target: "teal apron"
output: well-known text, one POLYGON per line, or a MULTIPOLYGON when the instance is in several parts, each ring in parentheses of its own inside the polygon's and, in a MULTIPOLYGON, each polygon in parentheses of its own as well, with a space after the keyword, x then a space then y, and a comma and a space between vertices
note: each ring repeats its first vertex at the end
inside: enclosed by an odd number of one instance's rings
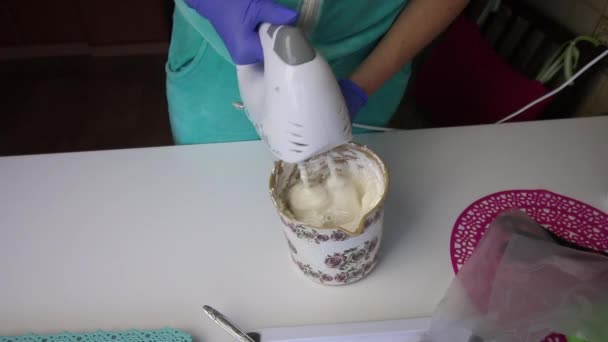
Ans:
MULTIPOLYGON (((183 0, 175 0, 174 24, 166 69, 167 77, 167 94, 172 130, 176 144, 187 144, 253 140, 260 139, 244 112, 238 105, 241 101, 238 89, 235 67, 224 44, 209 22, 185 4, 183 0)), ((305 29, 316 48, 324 55, 338 78, 347 78, 372 51, 380 39, 388 30, 405 5, 406 0, 284 0, 278 1, 301 12, 301 26, 305 29)), ((357 116, 356 123, 385 127, 396 110, 409 80, 410 68, 409 63, 371 96, 368 103, 357 116)))

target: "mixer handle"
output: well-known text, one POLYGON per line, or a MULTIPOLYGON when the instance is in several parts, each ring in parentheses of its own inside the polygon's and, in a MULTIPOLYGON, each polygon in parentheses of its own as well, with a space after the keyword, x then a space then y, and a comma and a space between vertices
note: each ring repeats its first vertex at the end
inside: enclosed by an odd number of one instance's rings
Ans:
POLYGON ((312 61, 316 56, 316 51, 308 39, 300 28, 286 25, 273 25, 265 23, 259 28, 259 33, 265 55, 265 59, 267 58, 266 54, 272 51, 285 63, 292 66, 300 65, 312 61))
MULTIPOLYGON (((304 64, 315 59, 317 52, 304 34, 300 28, 286 25, 272 25, 268 23, 263 23, 260 27, 258 31, 264 53, 265 62, 272 63, 275 69, 283 62, 285 67, 292 67, 304 64)), ((264 77, 265 77, 263 62, 245 65, 237 65, 237 72, 241 97, 247 108, 246 112, 250 120, 254 122, 261 122, 266 114, 264 109, 265 99, 264 77)), ((256 129, 261 129, 256 126, 256 129)))

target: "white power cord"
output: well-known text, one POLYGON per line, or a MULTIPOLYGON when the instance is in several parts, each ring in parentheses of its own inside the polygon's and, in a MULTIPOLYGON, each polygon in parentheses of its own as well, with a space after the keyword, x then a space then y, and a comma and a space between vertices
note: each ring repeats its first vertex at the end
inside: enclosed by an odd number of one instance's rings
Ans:
POLYGON ((555 89, 549 93, 533 101, 515 112, 496 122, 496 124, 501 124, 512 119, 539 103, 555 95, 560 92, 569 85, 570 85, 580 76, 590 68, 597 63, 602 59, 608 55, 608 49, 602 53, 582 68, 569 79, 564 82, 561 86, 555 89))
POLYGON ((375 131, 383 132, 387 132, 396 130, 397 129, 384 127, 374 126, 362 124, 353 123, 352 126, 358 128, 370 130, 375 131))
MULTIPOLYGON (((601 60, 608 55, 608 49, 607 49, 582 68, 569 79, 564 82, 561 86, 555 89, 549 93, 531 102, 520 109, 500 120, 495 123, 497 124, 501 124, 512 119, 521 114, 530 108, 547 99, 555 95, 560 92, 569 85, 570 85, 585 72, 590 68, 601 60)), ((353 124, 353 128, 354 127, 371 130, 373 131, 386 132, 397 130, 392 128, 373 126, 361 124, 353 124)))

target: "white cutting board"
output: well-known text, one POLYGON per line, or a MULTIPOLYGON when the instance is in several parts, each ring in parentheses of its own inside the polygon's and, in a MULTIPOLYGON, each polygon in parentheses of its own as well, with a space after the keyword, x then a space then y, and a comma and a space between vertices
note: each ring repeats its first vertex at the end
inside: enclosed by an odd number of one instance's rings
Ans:
POLYGON ((358 323, 310 326, 273 328, 260 330, 261 338, 261 342, 419 342, 422 333, 428 329, 430 322, 430 318, 419 318, 413 319, 358 323))

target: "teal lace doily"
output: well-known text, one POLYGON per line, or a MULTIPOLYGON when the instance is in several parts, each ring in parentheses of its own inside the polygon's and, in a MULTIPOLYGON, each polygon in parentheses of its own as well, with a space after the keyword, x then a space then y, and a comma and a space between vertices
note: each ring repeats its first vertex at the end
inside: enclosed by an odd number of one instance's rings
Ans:
POLYGON ((164 329, 151 331, 143 330, 131 330, 119 332, 95 331, 97 332, 76 334, 70 333, 64 333, 49 335, 44 335, 30 334, 18 336, 6 336, 0 337, 0 342, 162 342, 192 342, 192 337, 188 334, 178 330, 166 328, 164 329))

